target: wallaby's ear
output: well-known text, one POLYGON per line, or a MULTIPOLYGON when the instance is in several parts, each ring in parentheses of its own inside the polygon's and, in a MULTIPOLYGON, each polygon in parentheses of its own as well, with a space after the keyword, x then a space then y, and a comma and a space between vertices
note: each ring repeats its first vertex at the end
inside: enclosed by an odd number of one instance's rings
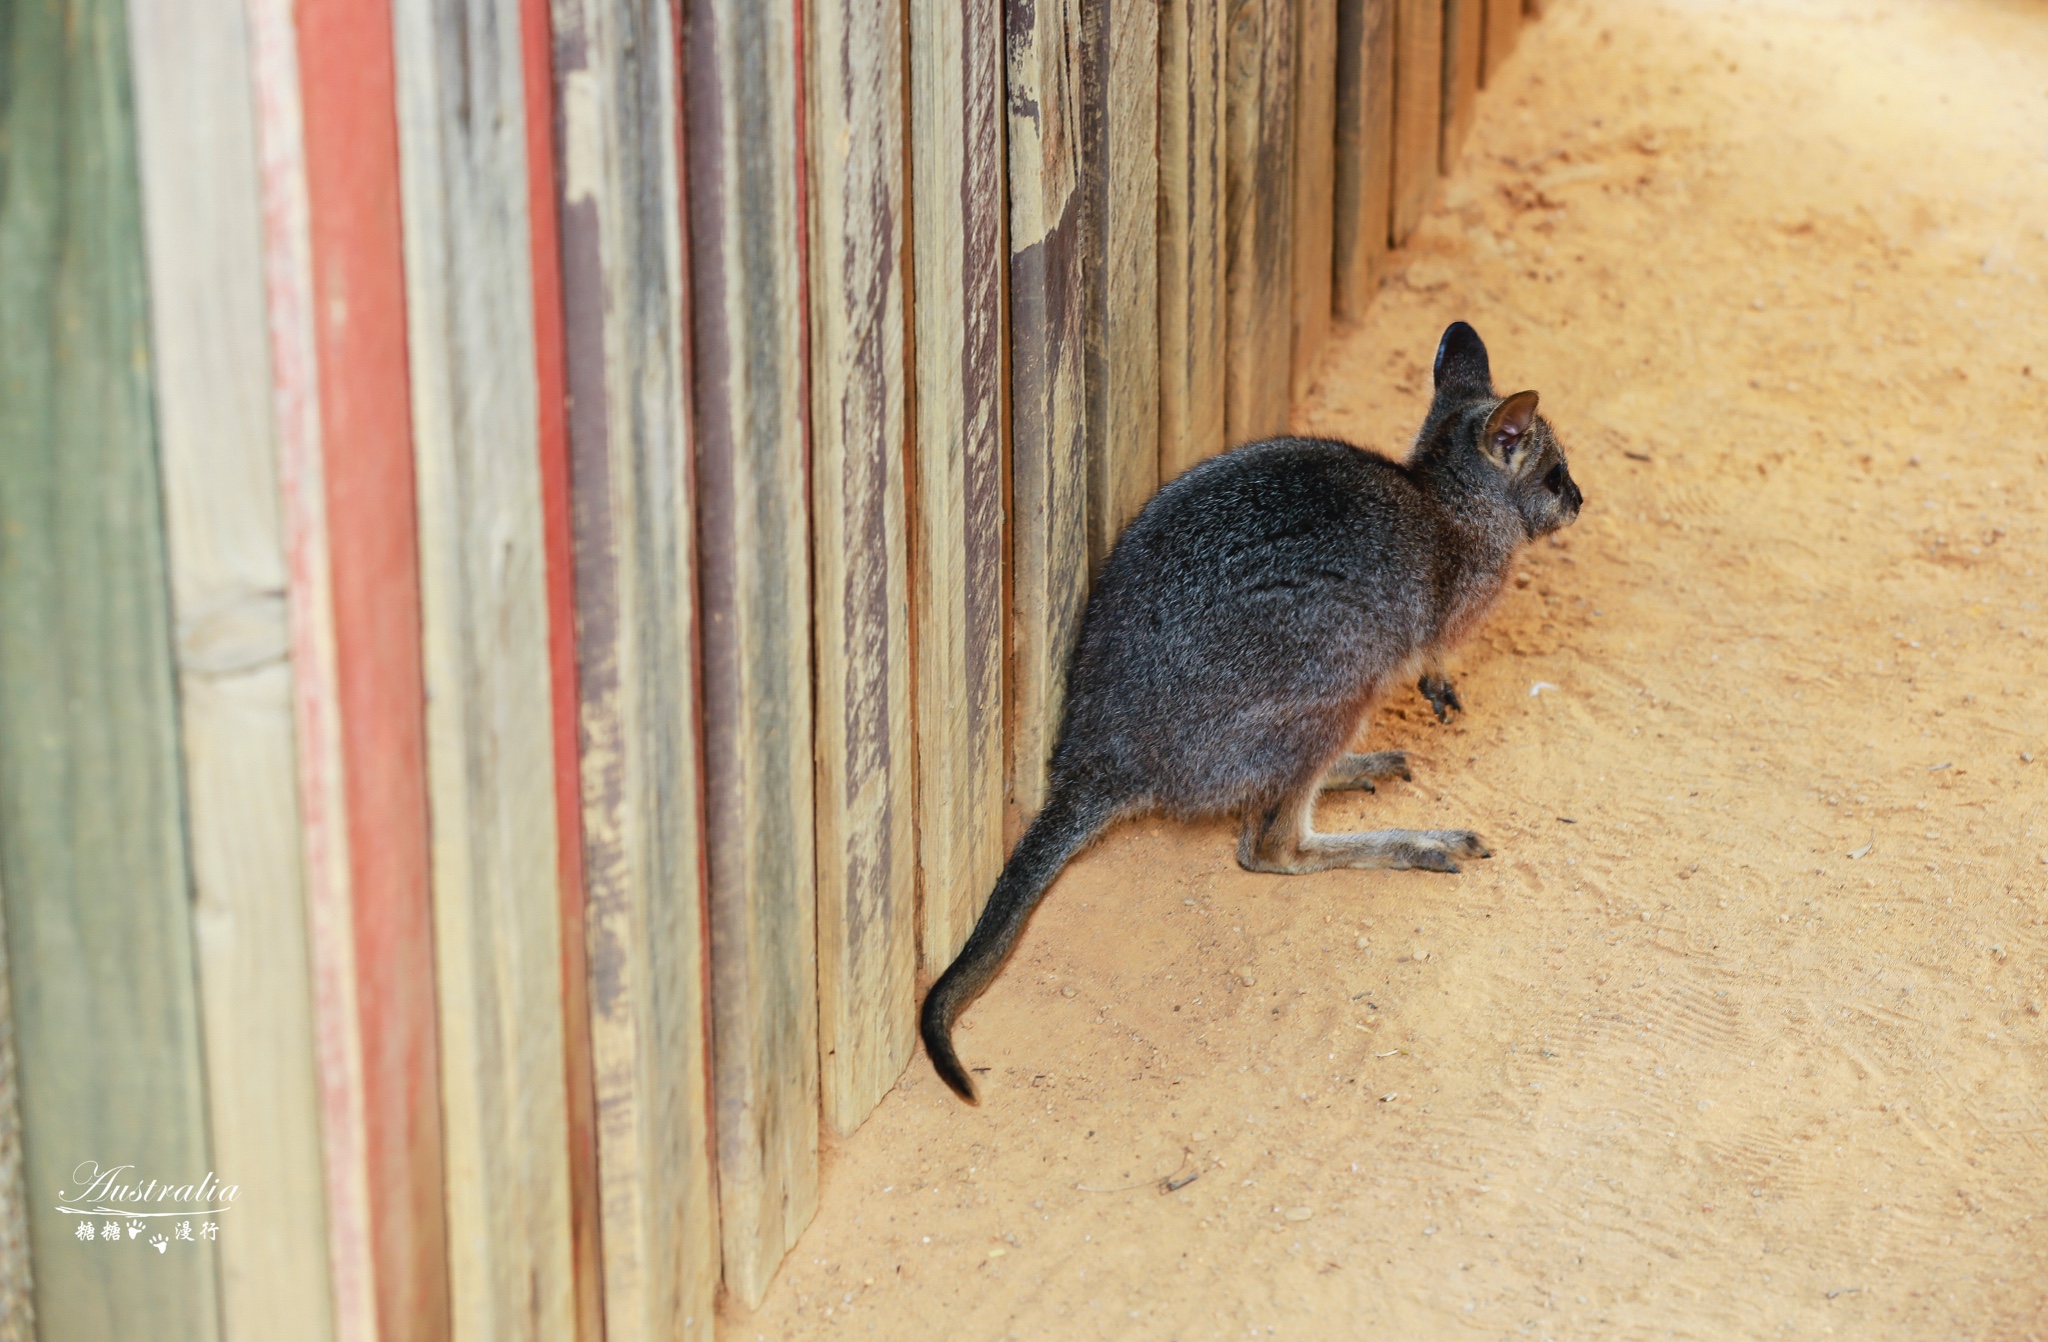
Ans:
POLYGON ((1526 456, 1522 451, 1538 405, 1538 393, 1531 389, 1514 394, 1502 401, 1489 416, 1480 445, 1486 455, 1505 469, 1517 469, 1526 456))
POLYGON ((1481 395, 1490 395, 1492 390, 1489 360, 1485 345, 1474 328, 1462 321, 1451 323, 1441 338, 1434 365, 1434 387, 1439 394, 1447 388, 1473 391, 1481 395))

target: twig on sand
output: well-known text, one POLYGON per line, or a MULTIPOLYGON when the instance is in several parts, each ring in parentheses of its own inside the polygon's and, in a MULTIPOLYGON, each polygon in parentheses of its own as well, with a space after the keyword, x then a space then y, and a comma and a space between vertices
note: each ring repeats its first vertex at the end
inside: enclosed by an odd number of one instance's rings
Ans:
POLYGON ((1174 1169, 1161 1176, 1117 1187, 1100 1188, 1078 1183, 1074 1186, 1077 1191, 1092 1193, 1115 1193, 1129 1191, 1148 1186, 1157 1186, 1164 1192, 1172 1191, 1192 1181, 1199 1172, 1192 1173, 1177 1183, 1172 1182, 1186 1169, 1191 1152, 1189 1148, 1183 1147, 1182 1160, 1174 1169))

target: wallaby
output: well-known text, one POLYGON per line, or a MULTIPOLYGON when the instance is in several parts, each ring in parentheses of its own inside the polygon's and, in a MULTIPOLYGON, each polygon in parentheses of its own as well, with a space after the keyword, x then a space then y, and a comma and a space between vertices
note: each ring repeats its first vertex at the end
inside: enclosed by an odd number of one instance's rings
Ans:
POLYGON ((1462 706, 1440 660, 1497 599, 1518 548, 1575 520, 1584 500, 1531 391, 1496 397, 1484 342, 1462 321, 1445 330, 1434 361, 1434 400, 1405 464, 1340 442, 1283 437, 1241 447, 1195 467, 1161 489, 1119 537, 1089 598, 1067 675, 1064 721, 1049 764, 1049 795, 999 876, 986 907, 959 955, 926 995, 920 1032, 938 1075, 967 1102, 977 1098, 950 1040, 954 1021, 1000 971, 1038 902, 1070 859, 1115 821, 1151 811, 1192 818, 1236 811, 1242 820, 1237 860, 1249 871, 1296 874, 1341 867, 1459 871, 1455 858, 1490 856, 1480 837, 1467 829, 1317 834, 1310 821, 1320 791, 1372 788, 1374 779, 1411 776, 1404 752, 1344 753, 1372 705, 1412 673, 1440 719, 1462 706))

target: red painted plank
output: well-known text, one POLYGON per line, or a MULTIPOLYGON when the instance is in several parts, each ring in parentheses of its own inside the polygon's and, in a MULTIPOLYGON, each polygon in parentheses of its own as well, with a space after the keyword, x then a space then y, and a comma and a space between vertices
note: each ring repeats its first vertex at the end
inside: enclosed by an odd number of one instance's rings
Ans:
POLYGON ((446 1338, 449 1329, 429 862, 419 598, 391 15, 386 0, 301 0, 296 12, 319 409, 327 551, 330 555, 335 669, 333 713, 338 718, 344 829, 353 912, 355 996, 361 1044, 363 1151, 378 1337, 390 1342, 446 1338))

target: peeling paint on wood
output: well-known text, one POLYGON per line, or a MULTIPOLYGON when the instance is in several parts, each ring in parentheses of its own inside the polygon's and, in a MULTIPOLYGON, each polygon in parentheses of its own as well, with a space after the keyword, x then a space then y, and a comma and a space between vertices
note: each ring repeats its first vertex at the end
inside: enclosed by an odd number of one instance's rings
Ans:
POLYGON ((164 0, 133 0, 129 6, 155 363, 155 405, 183 742, 182 763, 193 888, 192 908, 213 1159, 237 1181, 265 1192, 244 1232, 219 1240, 221 1335, 230 1342, 333 1338, 301 839, 295 785, 294 698, 263 273, 263 227, 246 13, 240 8, 164 0))
POLYGON ((583 852, 588 905, 588 967, 603 1236, 604 1335, 613 1342, 710 1338, 719 1261, 709 1123, 706 917, 698 712, 693 444, 687 417, 686 283, 683 252, 677 36, 664 0, 612 5, 559 0, 554 15, 569 441, 573 476, 583 852))
POLYGON ((745 0, 700 0, 690 9, 686 106, 693 327, 692 357, 701 570, 716 1147, 724 1284, 749 1308, 759 1303, 784 1253, 811 1219, 817 1204, 819 1117, 808 515, 796 9, 745 0))

